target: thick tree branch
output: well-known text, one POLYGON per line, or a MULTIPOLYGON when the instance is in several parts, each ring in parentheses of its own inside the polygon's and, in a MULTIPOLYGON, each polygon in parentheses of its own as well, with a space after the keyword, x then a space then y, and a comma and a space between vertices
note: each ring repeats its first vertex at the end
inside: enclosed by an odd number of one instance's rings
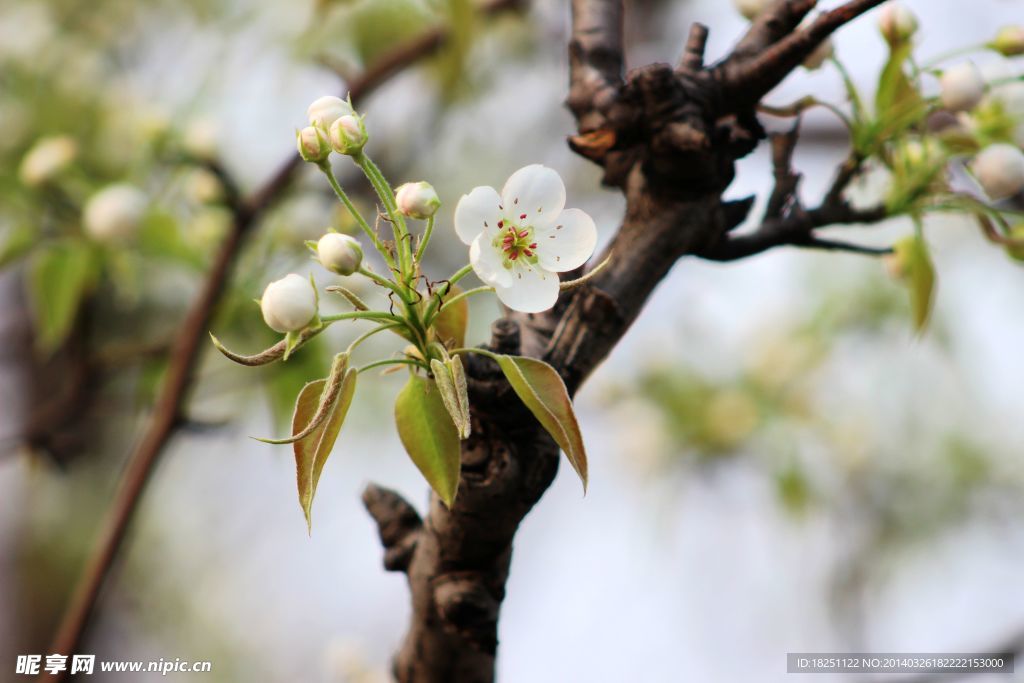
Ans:
MULTIPOLYGON (((543 314, 510 314, 492 327, 491 349, 542 358, 558 370, 572 394, 628 331, 656 287, 682 256, 711 254, 749 212, 753 198, 724 203, 720 196, 733 179, 735 160, 753 149, 765 135, 746 96, 722 90, 721 71, 702 67, 705 32, 699 27, 692 31, 679 68, 654 63, 622 76, 622 8, 620 0, 574 0, 570 54, 571 86, 568 103, 577 120, 578 135, 570 139, 571 148, 605 169, 604 183, 620 188, 626 196, 626 216, 604 255, 613 254, 609 264, 581 287, 564 293, 555 308, 543 314)), ((450 511, 434 495, 405 571, 412 596, 412 623, 395 660, 394 674, 400 683, 488 683, 494 676, 498 612, 504 595, 513 539, 520 523, 553 480, 558 466, 558 449, 515 396, 493 362, 471 354, 467 360, 473 423, 472 435, 463 447, 460 491, 450 511)), ((744 44, 782 41, 814 3, 789 0, 780 19, 757 25, 744 44)), ((779 188, 773 209, 787 220, 792 217, 796 182, 788 163, 792 149, 780 148, 779 188)), ((803 237, 823 248, 847 248, 829 240, 803 237)), ((828 206, 828 218, 840 218, 849 206, 828 206)), ((817 210, 801 213, 812 222, 826 217, 817 210)), ((740 66, 756 56, 737 57, 726 63, 740 66)))
POLYGON ((573 33, 569 46, 570 72, 570 89, 568 105, 581 124, 580 129, 584 133, 600 129, 604 126, 609 109, 622 82, 624 66, 623 35, 623 11, 622 0, 572 0, 573 33))
MULTIPOLYGON (((207 330, 245 240, 263 214, 290 186, 301 163, 299 156, 294 153, 271 177, 264 185, 246 200, 235 198, 233 223, 197 298, 184 319, 172 347, 169 366, 149 423, 129 458, 93 549, 60 623, 49 652, 70 654, 76 651, 101 589, 113 563, 149 478, 160 456, 181 420, 182 410, 193 382, 195 369, 201 352, 207 344, 207 330)), ((448 30, 439 26, 385 56, 361 76, 348 84, 348 92, 354 101, 362 100, 393 75, 436 51, 447 40, 448 30)), ((482 7, 484 13, 492 13, 521 6, 522 0, 491 0, 482 7)), ((65 672, 45 680, 63 680, 65 672)), ((224 170, 218 166, 214 171, 223 174, 224 170)))
POLYGON ((680 70, 692 72, 697 72, 704 68, 704 59, 709 30, 707 26, 699 23, 694 23, 691 27, 679 66, 680 70))
POLYGON ((817 5, 817 0, 777 0, 772 6, 764 11, 752 21, 748 31, 735 47, 725 63, 736 62, 756 56, 794 31, 805 17, 817 5))

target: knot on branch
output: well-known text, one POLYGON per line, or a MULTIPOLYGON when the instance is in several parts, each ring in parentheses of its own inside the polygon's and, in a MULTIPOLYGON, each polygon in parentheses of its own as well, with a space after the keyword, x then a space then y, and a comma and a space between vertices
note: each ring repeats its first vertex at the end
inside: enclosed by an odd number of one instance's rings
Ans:
POLYGON ((569 145, 577 153, 605 168, 604 184, 623 188, 632 169, 639 164, 652 191, 683 200, 723 190, 732 181, 734 160, 752 151, 765 134, 753 112, 722 115, 716 82, 707 70, 693 68, 697 62, 694 56, 684 68, 674 69, 667 64, 653 64, 632 71, 618 88, 614 104, 607 106, 599 128, 589 130, 581 120, 580 134, 569 138, 569 145))
POLYGON ((434 598, 437 611, 445 629, 465 640, 468 644, 485 653, 494 654, 497 649, 497 625, 502 595, 494 596, 479 575, 471 571, 440 575, 435 581, 434 598))
POLYGON ((389 571, 406 571, 412 558, 422 524, 422 520, 414 508, 398 492, 369 483, 361 496, 365 507, 377 524, 380 538, 385 550, 384 559, 384 568, 389 571))
POLYGON ((500 354, 515 355, 519 353, 521 344, 520 328, 517 322, 511 318, 505 317, 497 320, 492 324, 491 329, 492 336, 490 344, 491 350, 500 354))

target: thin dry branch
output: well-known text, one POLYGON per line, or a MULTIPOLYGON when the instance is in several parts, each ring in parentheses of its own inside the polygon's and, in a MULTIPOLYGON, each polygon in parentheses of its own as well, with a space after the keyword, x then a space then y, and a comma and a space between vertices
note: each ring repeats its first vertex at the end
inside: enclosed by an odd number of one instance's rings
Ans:
POLYGON ((852 0, 832 10, 822 13, 802 29, 795 30, 794 18, 797 22, 817 3, 807 0, 784 0, 771 11, 771 16, 755 22, 747 36, 739 45, 739 50, 716 67, 715 76, 722 86, 722 98, 736 106, 752 107, 796 68, 826 39, 838 29, 869 10, 883 3, 886 0, 852 0))

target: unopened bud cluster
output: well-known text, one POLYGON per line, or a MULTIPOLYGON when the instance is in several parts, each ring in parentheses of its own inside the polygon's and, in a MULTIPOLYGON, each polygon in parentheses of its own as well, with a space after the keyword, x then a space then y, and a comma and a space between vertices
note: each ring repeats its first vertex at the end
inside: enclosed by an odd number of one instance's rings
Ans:
POLYGON ((363 117, 356 112, 348 101, 334 96, 324 96, 314 101, 307 110, 309 125, 297 133, 297 145, 300 156, 307 161, 315 163, 323 163, 332 151, 351 156, 358 155, 366 144, 368 138, 363 117))

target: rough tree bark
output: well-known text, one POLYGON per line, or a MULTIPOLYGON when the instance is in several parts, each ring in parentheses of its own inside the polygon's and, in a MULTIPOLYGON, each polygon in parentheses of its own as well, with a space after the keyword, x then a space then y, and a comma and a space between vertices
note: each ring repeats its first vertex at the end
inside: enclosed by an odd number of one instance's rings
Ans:
MULTIPOLYGON (((879 221, 883 212, 856 212, 842 200, 842 191, 857 171, 857 159, 846 163, 820 207, 804 210, 795 199, 796 177, 787 166, 795 134, 776 141, 776 191, 761 229, 737 238, 729 232, 746 219, 753 201, 725 202, 720 197, 733 178, 735 161, 751 152, 766 136, 755 114, 761 98, 804 60, 831 32, 884 0, 852 0, 800 27, 816 0, 781 0, 754 23, 732 53, 716 65, 705 66, 703 54, 708 29, 694 25, 678 65, 654 64, 624 74, 622 0, 573 0, 569 105, 578 122, 578 134, 569 139, 574 150, 604 168, 604 185, 621 189, 628 201, 623 223, 608 248, 613 260, 587 286, 564 295, 554 310, 540 315, 510 314, 493 324, 492 350, 542 358, 557 369, 573 394, 629 328, 653 290, 681 256, 691 255, 720 260, 738 259, 780 245, 873 252, 862 247, 818 238, 813 231, 828 224, 879 221)), ((425 520, 395 492, 371 484, 364 493, 365 506, 377 523, 385 550, 384 567, 407 574, 413 607, 408 634, 394 661, 394 676, 402 683, 486 683, 493 680, 499 613, 509 569, 513 540, 520 522, 552 482, 558 467, 558 449, 515 397, 492 361, 474 355, 468 358, 474 434, 464 445, 459 495, 450 511, 433 495, 425 520)))

